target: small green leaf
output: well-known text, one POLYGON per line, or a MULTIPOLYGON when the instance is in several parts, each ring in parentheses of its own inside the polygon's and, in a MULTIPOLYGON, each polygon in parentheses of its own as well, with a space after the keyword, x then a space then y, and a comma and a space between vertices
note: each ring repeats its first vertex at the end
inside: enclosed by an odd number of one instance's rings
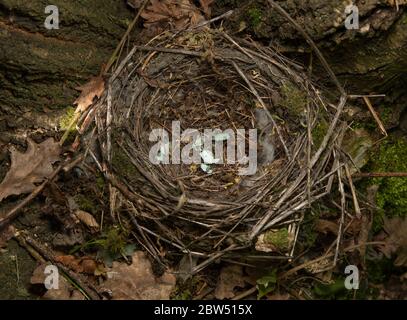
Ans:
POLYGON ((272 273, 257 280, 258 298, 259 299, 260 299, 275 290, 277 279, 276 270, 273 270, 272 273))

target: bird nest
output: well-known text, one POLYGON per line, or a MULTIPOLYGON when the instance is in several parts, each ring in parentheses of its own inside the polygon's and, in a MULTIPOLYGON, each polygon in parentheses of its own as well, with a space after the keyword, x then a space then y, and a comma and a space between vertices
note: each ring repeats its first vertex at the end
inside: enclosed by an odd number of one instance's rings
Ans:
POLYGON ((161 246, 166 246, 167 258, 171 254, 191 254, 205 260, 192 271, 196 272, 219 258, 249 257, 275 259, 288 258, 292 256, 305 209, 328 193, 338 165, 335 146, 342 135, 338 125, 338 109, 328 102, 308 77, 301 66, 287 59, 271 48, 262 46, 252 41, 235 38, 220 30, 203 28, 171 34, 167 33, 153 39, 146 46, 135 46, 115 70, 108 82, 106 92, 93 109, 101 154, 99 158, 93 153, 95 159, 115 190, 119 190, 122 197, 121 206, 130 217, 137 240, 152 255, 163 261, 161 246))

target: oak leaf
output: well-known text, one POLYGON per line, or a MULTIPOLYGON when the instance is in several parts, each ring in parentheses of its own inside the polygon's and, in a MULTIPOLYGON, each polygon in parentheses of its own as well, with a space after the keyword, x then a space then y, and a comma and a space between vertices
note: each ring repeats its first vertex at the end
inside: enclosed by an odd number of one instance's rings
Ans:
POLYGON ((89 213, 85 211, 79 209, 75 211, 75 216, 84 224, 89 228, 92 230, 96 231, 99 229, 99 225, 95 218, 89 213))
POLYGON ((16 232, 15 228, 11 225, 10 225, 0 232, 0 249, 2 248, 6 248, 9 240, 14 236, 16 232))
POLYGON ((210 5, 215 1, 213 0, 200 0, 200 4, 204 13, 207 18, 210 18, 211 14, 211 10, 210 5))
POLYGON ((53 170, 52 164, 59 160, 60 150, 59 144, 51 137, 39 144, 37 144, 29 138, 27 140, 28 146, 26 152, 22 153, 13 148, 11 150, 11 167, 0 186, 0 201, 9 196, 32 192, 36 187, 35 183, 39 183, 52 174, 53 170))
MULTIPOLYGON (((84 296, 77 290, 76 290, 69 284, 65 278, 61 274, 58 278, 58 284, 57 288, 52 288, 47 290, 45 294, 42 297, 42 299, 49 300, 85 300, 84 296)), ((43 263, 39 265, 34 271, 32 277, 31 275, 30 283, 34 285, 38 285, 43 286, 46 282, 47 272, 46 274, 45 270, 48 264, 43 263)))
POLYGON ((379 247, 380 251, 389 259, 392 255, 392 254, 396 254, 396 258, 394 264, 397 266, 407 266, 407 218, 396 217, 389 219, 385 218, 384 223, 384 230, 387 235, 384 240, 385 244, 379 247))
POLYGON ((63 255, 55 257, 55 261, 60 263, 72 270, 78 273, 94 274, 95 270, 96 270, 97 266, 96 262, 91 258, 87 257, 77 258, 75 256, 69 255, 63 255))
POLYGON ((165 30, 169 26, 174 29, 179 30, 196 25, 204 20, 197 7, 190 2, 190 0, 151 0, 150 5, 141 13, 141 17, 147 21, 143 24, 147 28, 160 31, 165 30))
POLYGON ((101 76, 97 76, 90 79, 90 81, 76 89, 82 92, 79 97, 74 102, 77 106, 76 113, 81 113, 88 109, 92 105, 95 98, 100 98, 103 93, 105 89, 105 85, 104 80, 101 76))
POLYGON ((159 278, 154 276, 151 264, 143 251, 136 251, 132 257, 132 264, 128 265, 125 263, 117 262, 113 262, 113 266, 107 272, 108 279, 100 286, 100 291, 105 292, 109 292, 113 300, 168 300, 175 287, 176 279, 173 274, 166 272, 159 278))
POLYGON ((216 289, 215 290, 215 297, 220 300, 233 298, 235 295, 235 289, 239 287, 243 289, 246 283, 244 275, 243 274, 243 270, 241 266, 235 265, 231 265, 223 268, 220 273, 216 289))

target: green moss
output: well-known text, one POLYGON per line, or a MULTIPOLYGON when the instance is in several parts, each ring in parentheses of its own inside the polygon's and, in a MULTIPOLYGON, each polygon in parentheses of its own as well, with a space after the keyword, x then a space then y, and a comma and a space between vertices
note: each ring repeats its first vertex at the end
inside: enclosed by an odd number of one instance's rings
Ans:
POLYGON ((271 293, 275 290, 277 283, 277 270, 275 269, 256 281, 257 282, 257 286, 258 294, 257 298, 260 299, 267 295, 267 294, 271 293))
POLYGON ((121 150, 116 148, 113 153, 112 162, 113 167, 116 172, 118 172, 129 180, 134 180, 134 179, 137 175, 137 170, 134 165, 124 152, 121 150))
POLYGON ((394 108, 388 105, 387 105, 381 110, 380 114, 380 118, 384 125, 386 127, 391 124, 392 118, 392 116, 394 112, 394 108))
POLYGON ((12 240, 8 242, 7 250, 0 251, 0 284, 1 282, 0 291, 0 300, 23 300, 36 298, 30 294, 28 290, 30 287, 30 279, 36 266, 36 262, 27 252, 24 248, 20 247, 16 241, 12 240))
MULTIPOLYGON (((69 125, 70 125, 74 117, 75 113, 75 108, 71 107, 68 107, 66 110, 65 114, 60 118, 59 123, 60 130, 65 131, 69 129, 69 125)), ((74 127, 70 129, 70 133, 71 132, 75 131, 75 127, 74 127)))
POLYGON ((281 88, 282 99, 280 103, 280 106, 284 107, 292 117, 293 116, 298 117, 303 113, 307 102, 307 97, 304 91, 303 91, 293 84, 287 81, 281 88))
POLYGON ((192 295, 189 289, 187 289, 183 291, 176 294, 172 299, 173 300, 190 300, 192 299, 192 295))
POLYGON ((373 283, 379 284, 388 281, 391 275, 395 273, 395 268, 393 260, 385 258, 383 258, 379 260, 368 260, 366 264, 367 268, 368 279, 373 283))
MULTIPOLYGON (((398 177, 390 177, 386 178, 375 178, 369 183, 379 185, 378 192, 376 198, 377 205, 379 208, 379 213, 374 217, 373 224, 373 231, 376 232, 380 230, 382 226, 382 221, 384 216, 391 217, 401 216, 402 217, 406 216, 407 212, 407 179, 398 177)), ((376 152, 372 152, 370 163, 368 165, 367 170, 371 172, 407 172, 407 141, 403 138, 396 140, 390 140, 383 143, 376 152)))
POLYGON ((275 230, 271 230, 265 233, 265 242, 271 244, 277 248, 279 250, 284 251, 289 249, 290 243, 290 239, 289 235, 288 230, 287 228, 281 228, 283 229, 275 230))
POLYGON ((318 236, 318 234, 315 230, 315 224, 319 217, 319 212, 310 211, 305 214, 305 216, 303 222, 301 225, 300 231, 298 237, 298 243, 301 247, 306 248, 312 247, 314 244, 318 236))
POLYGON ((261 23, 263 18, 262 13, 262 12, 259 8, 253 7, 254 8, 250 8, 247 12, 249 25, 253 28, 257 28, 261 23))
POLYGON ((82 194, 79 194, 73 197, 80 210, 87 211, 85 212, 95 213, 97 210, 97 206, 93 201, 93 200, 89 198, 82 194))
POLYGON ((104 190, 105 186, 106 186, 106 182, 102 174, 98 174, 96 178, 96 184, 100 191, 104 190))
MULTIPOLYGON (((373 146, 374 142, 371 135, 369 131, 364 129, 354 129, 352 130, 348 130, 345 136, 342 147, 344 151, 345 151, 351 156, 356 167, 359 169, 366 165, 369 160, 369 152, 373 146)), ((351 172, 353 169, 351 167, 351 172)))
POLYGON ((327 132, 329 127, 328 122, 323 118, 321 118, 318 122, 316 126, 313 128, 312 132, 312 136, 315 148, 319 148, 320 147, 327 132))
POLYGON ((352 123, 350 127, 355 130, 360 129, 365 129, 369 131, 369 132, 374 131, 376 130, 377 126, 375 122, 369 121, 361 121, 357 120, 352 123))
POLYGON ((118 228, 113 227, 105 234, 103 238, 101 243, 102 247, 111 253, 114 254, 123 252, 126 245, 126 235, 118 228))

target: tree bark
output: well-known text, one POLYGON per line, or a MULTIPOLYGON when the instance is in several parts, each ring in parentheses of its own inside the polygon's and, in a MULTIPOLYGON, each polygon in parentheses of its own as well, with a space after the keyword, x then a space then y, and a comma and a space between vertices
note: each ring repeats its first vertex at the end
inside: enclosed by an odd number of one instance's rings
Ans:
MULTIPOLYGON (((407 74, 407 14, 404 10, 404 6, 400 6, 399 10, 387 0, 375 0, 355 1, 359 10, 360 21, 358 30, 346 30, 345 25, 346 15, 345 11, 348 1, 336 0, 326 1, 322 0, 314 1, 308 1, 281 0, 275 2, 279 4, 292 16, 320 47, 337 75, 341 77, 343 82, 347 84, 348 89, 361 93, 388 90, 406 80, 407 74)), ((291 53, 309 52, 309 46, 289 22, 269 6, 267 0, 250 1, 244 5, 244 1, 238 0, 242 5, 234 19, 232 26, 235 30, 242 29, 242 21, 246 22, 246 28, 243 32, 249 30, 257 37, 264 40, 286 52, 291 53)), ((237 0, 225 0, 230 3, 237 0)))
MULTIPOLYGON (((109 58, 119 40, 135 14, 126 6, 126 0, 88 0, 76 1, 54 0, 53 4, 60 8, 60 30, 48 30, 43 26, 47 14, 43 11, 49 3, 45 0, 0 0, 0 114, 21 114, 61 109, 73 102, 77 93, 74 88, 99 72, 101 67, 109 58)), ((346 0, 315 0, 311 1, 295 0, 276 1, 308 32, 321 49, 348 92, 352 94, 381 93, 389 94, 391 100, 405 105, 405 88, 407 81, 407 15, 402 5, 398 12, 396 7, 389 4, 390 0, 372 0, 356 1, 360 12, 360 30, 346 30, 344 26, 346 0)), ((236 14, 225 24, 238 36, 248 32, 257 38, 297 57, 309 57, 309 47, 296 30, 287 21, 268 5, 267 0, 218 0, 213 11, 214 16, 233 8, 236 14)), ((324 78, 325 74, 315 60, 314 73, 324 78)))
POLYGON ((63 108, 72 103, 77 92, 74 88, 85 82, 92 75, 98 74, 102 66, 109 58, 118 42, 125 31, 133 16, 124 1, 98 0, 71 1, 61 0, 53 0, 52 4, 58 6, 60 22, 59 29, 47 30, 44 25, 45 19, 50 15, 44 12, 50 1, 38 0, 0 0, 0 113, 19 115, 29 112, 41 112, 63 108))

